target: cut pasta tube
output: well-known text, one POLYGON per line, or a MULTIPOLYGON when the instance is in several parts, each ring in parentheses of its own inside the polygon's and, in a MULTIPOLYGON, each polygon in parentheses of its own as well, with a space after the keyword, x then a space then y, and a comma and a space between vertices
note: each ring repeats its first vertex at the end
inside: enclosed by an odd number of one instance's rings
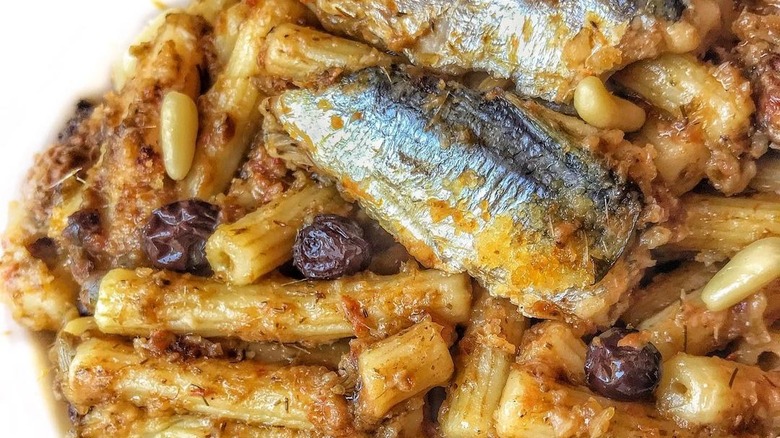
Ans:
POLYGON ((280 427, 257 426, 230 420, 198 415, 163 412, 152 414, 127 402, 109 402, 94 406, 84 415, 79 417, 75 425, 77 436, 81 438, 102 438, 109 436, 120 438, 197 438, 208 437, 216 435, 227 437, 256 438, 316 438, 322 435, 302 430, 280 427))
POLYGON ((493 414, 496 409, 521 337, 528 322, 508 300, 492 297, 483 289, 475 302, 468 328, 458 347, 459 352, 456 361, 456 375, 448 390, 447 397, 440 411, 439 420, 440 428, 447 437, 486 437, 495 433, 494 427, 493 414))
POLYGON ((300 342, 313 344, 326 343, 354 335, 383 337, 411 326, 414 318, 427 313, 451 324, 462 323, 468 319, 471 301, 471 282, 466 274, 447 274, 437 270, 420 271, 412 270, 389 276, 382 276, 366 273, 331 281, 297 281, 282 277, 275 277, 254 285, 242 286, 227 285, 213 280, 163 271, 115 269, 106 274, 101 283, 94 318, 104 333, 147 336, 155 330, 165 330, 180 334, 195 334, 207 337, 236 337, 248 341, 300 342))
POLYGON ((535 325, 524 333, 517 362, 512 365, 495 416, 496 433, 501 438, 518 438, 592 436, 619 438, 626 437, 654 437, 671 436, 682 438, 697 436, 694 432, 680 429, 673 421, 662 418, 651 404, 640 402, 619 402, 595 394, 584 386, 584 367, 587 347, 570 326, 560 322, 548 321, 535 325))
POLYGON ((309 86, 316 85, 318 81, 326 81, 341 73, 348 73, 374 66, 389 66, 395 59, 370 46, 309 28, 289 23, 278 26, 268 34, 265 44, 265 52, 261 59, 267 74, 281 79, 288 80, 300 86, 309 86))
POLYGON ((775 281, 736 305, 720 311, 709 310, 701 297, 701 290, 690 293, 661 311, 640 323, 637 328, 649 332, 651 341, 658 349, 666 361, 680 351, 697 355, 706 354, 741 336, 751 337, 765 333, 766 327, 780 312, 780 281, 775 281))
POLYGON ((359 353, 357 359, 360 382, 357 407, 358 415, 362 421, 368 424, 377 422, 394 406, 401 402, 424 392, 449 380, 454 370, 454 365, 449 352, 449 344, 442 336, 443 327, 430 321, 423 321, 402 332, 374 344, 359 353))
POLYGON ((246 285, 252 283, 292 258, 292 249, 298 230, 316 215, 323 213, 344 214, 351 210, 351 205, 342 200, 334 187, 320 187, 316 184, 307 180, 298 187, 292 188, 282 196, 231 224, 220 225, 208 240, 206 246, 206 254, 210 264, 216 275, 233 284, 246 285))
POLYGON ((664 363, 661 381, 656 392, 658 409, 665 415, 675 419, 683 426, 708 426, 728 432, 748 425, 763 436, 776 436, 780 431, 780 425, 777 421, 780 416, 780 373, 776 372, 764 372, 760 368, 739 364, 716 357, 698 357, 681 353, 664 363))
POLYGON ((345 398, 339 391, 339 377, 327 368, 312 366, 299 366, 285 367, 249 361, 235 362, 216 359, 193 359, 186 362, 172 361, 164 357, 145 357, 137 353, 130 344, 121 341, 92 338, 77 345, 63 377, 62 390, 65 397, 78 412, 86 413, 91 406, 114 400, 128 401, 150 410, 171 409, 195 414, 213 416, 257 425, 286 427, 305 430, 322 430, 338 436, 349 431, 350 418, 345 398))
POLYGON ((677 253, 695 251, 703 251, 720 259, 732 256, 745 247, 759 239, 780 235, 780 199, 774 196, 744 197, 724 197, 689 193, 681 198, 686 217, 683 226, 687 233, 683 240, 660 248, 662 252, 677 253))
POLYGON ((208 92, 201 97, 204 109, 201 115, 201 129, 191 170, 179 186, 182 197, 195 197, 207 200, 226 190, 252 138, 260 126, 262 118, 257 105, 264 96, 256 77, 262 73, 257 61, 262 49, 262 41, 274 27, 287 22, 307 21, 310 13, 305 6, 293 0, 268 0, 258 3, 241 26, 229 61, 208 92))

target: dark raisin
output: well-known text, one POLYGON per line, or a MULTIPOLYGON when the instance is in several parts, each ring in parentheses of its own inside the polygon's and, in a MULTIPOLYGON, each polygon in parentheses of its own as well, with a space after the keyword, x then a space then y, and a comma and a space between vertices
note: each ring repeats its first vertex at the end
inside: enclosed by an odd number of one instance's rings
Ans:
POLYGON ((625 401, 635 401, 649 398, 658 384, 660 379, 661 354, 652 343, 642 341, 640 335, 634 330, 619 328, 612 328, 594 338, 591 342, 586 355, 585 370, 587 382, 590 388, 600 394, 613 399, 625 401))
POLYGON ((62 233, 68 238, 79 244, 84 244, 87 239, 91 236, 100 233, 101 223, 100 216, 96 209, 85 209, 72 214, 67 220, 68 224, 62 233))
POLYGON ((66 125, 58 135, 58 141, 65 141, 74 135, 75 135, 79 128, 79 126, 92 112, 94 107, 93 103, 85 99, 81 99, 76 103, 74 114, 68 121, 66 125))
POLYGON ((368 242, 364 238, 363 229, 353 220, 337 215, 320 215, 315 217, 312 223, 298 231, 293 249, 293 264, 305 277, 316 279, 333 279, 341 276, 354 274, 366 268, 370 261, 370 250, 368 242))
POLYGON ((51 237, 42 237, 29 244, 26 248, 33 257, 42 261, 51 267, 57 259, 58 253, 57 243, 51 237))
POLYGON ((187 272, 204 276, 210 275, 212 271, 205 255, 205 245, 207 240, 214 231, 218 223, 219 207, 201 200, 191 199, 172 203, 155 210, 143 230, 143 249, 154 267, 180 272, 187 272))

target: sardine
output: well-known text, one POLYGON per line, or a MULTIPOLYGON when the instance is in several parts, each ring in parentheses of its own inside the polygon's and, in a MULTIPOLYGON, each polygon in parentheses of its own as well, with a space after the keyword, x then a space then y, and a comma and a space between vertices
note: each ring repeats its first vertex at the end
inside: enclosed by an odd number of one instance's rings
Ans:
POLYGON ((328 29, 345 33, 381 47, 404 54, 416 65, 449 73, 474 70, 487 72, 496 77, 513 79, 519 94, 554 101, 567 101, 580 78, 592 75, 603 75, 637 60, 655 56, 667 49, 665 41, 674 37, 667 34, 668 26, 682 19, 685 0, 373 0, 304 0, 328 29))
POLYGON ((571 295, 571 290, 592 285, 608 271, 628 245, 641 208, 640 195, 568 131, 544 116, 552 111, 534 102, 523 101, 512 94, 495 91, 484 94, 416 71, 373 69, 360 71, 323 90, 290 90, 269 103, 270 111, 315 167, 317 172, 333 179, 347 197, 357 200, 367 213, 398 239, 421 264, 452 272, 469 272, 495 295, 509 297, 530 316, 562 316, 568 310, 553 298, 571 295))

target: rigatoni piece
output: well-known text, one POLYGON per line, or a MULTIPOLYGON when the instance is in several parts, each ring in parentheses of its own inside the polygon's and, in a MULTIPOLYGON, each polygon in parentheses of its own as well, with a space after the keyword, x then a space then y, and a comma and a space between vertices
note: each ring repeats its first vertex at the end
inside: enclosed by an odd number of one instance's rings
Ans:
POLYGON ((779 291, 780 281, 775 281, 756 294, 728 309, 720 311, 709 311, 701 298, 701 291, 699 290, 687 295, 641 323, 637 328, 649 333, 651 342, 657 347, 666 361, 679 352, 700 355, 706 354, 741 336, 752 337, 765 333, 765 318, 769 315, 777 313, 780 306, 779 291))
POLYGON ((389 66, 395 59, 370 46, 309 28, 287 23, 279 26, 269 33, 265 41, 265 51, 261 59, 266 73, 271 76, 290 81, 303 87, 316 85, 318 82, 331 80, 338 74, 352 72, 374 66, 389 66))
POLYGON ((555 321, 545 321, 531 327, 523 336, 518 355, 517 362, 538 375, 543 375, 570 383, 581 385, 585 384, 584 362, 586 358, 587 346, 568 324, 555 321))
POLYGON ((748 341, 743 339, 737 342, 727 359, 735 361, 744 364, 757 366, 765 371, 780 371, 780 328, 775 329, 770 329, 765 339, 748 341))
POLYGON ((328 343, 341 338, 367 335, 380 337, 397 332, 411 325, 413 317, 426 313, 453 324, 467 321, 470 309, 471 286, 469 277, 464 274, 450 275, 437 270, 404 272, 391 276, 382 276, 366 273, 331 281, 298 281, 278 276, 247 287, 228 285, 208 279, 169 272, 154 272, 148 269, 131 270, 117 269, 106 274, 101 283, 94 317, 103 333, 145 336, 156 330, 165 330, 180 334, 196 334, 208 337, 236 337, 248 341, 328 343))
POLYGON ((428 436, 425 426, 425 404, 423 396, 419 396, 408 400, 402 404, 402 412, 394 414, 384 420, 371 435, 375 438, 418 438, 428 436))
POLYGON ((684 438, 697 436, 694 431, 682 429, 673 422, 662 418, 650 403, 619 402, 595 395, 584 387, 560 383, 549 377, 537 375, 516 363, 510 372, 496 416, 497 435, 501 438, 540 438, 585 436, 609 438, 642 437, 667 437, 684 438))
POLYGON ((749 93, 749 82, 744 78, 739 82, 725 84, 720 81, 716 68, 700 61, 691 55, 664 54, 654 59, 637 62, 618 72, 614 77, 621 85, 638 94, 655 106, 678 118, 687 117, 691 123, 701 123, 708 139, 713 142, 719 142, 725 139, 738 140, 745 136, 750 125, 750 117, 755 108, 749 93))
MULTIPOLYGON (((227 357, 239 360, 255 360, 261 363, 287 365, 313 365, 324 366, 334 370, 338 368, 343 357, 349 353, 350 349, 348 340, 337 341, 332 343, 306 347, 295 344, 284 344, 272 342, 247 342, 232 338, 213 338, 206 340, 198 336, 192 335, 178 337, 166 332, 157 332, 147 339, 139 338, 134 340, 134 347, 148 350, 150 354, 174 353, 179 356, 190 357, 204 355, 203 351, 213 347, 211 357, 227 357)), ((71 340, 75 338, 86 339, 91 336, 108 337, 100 332, 94 317, 82 317, 70 321, 60 330, 55 347, 55 355, 62 353, 61 348, 67 348, 71 340), (66 345, 57 345, 60 341, 65 341, 66 345)), ((58 362, 68 357, 52 357, 54 362, 58 362)), ((68 369, 66 365, 59 369, 68 369)))
POLYGON ((206 246, 206 253, 210 264, 217 276, 233 284, 246 286, 291 259, 296 234, 306 221, 321 213, 345 214, 351 209, 350 204, 343 201, 334 187, 321 187, 310 181, 305 181, 300 187, 292 188, 282 196, 231 224, 220 225, 208 240, 206 246))
POLYGON ((777 436, 780 431, 780 372, 764 372, 760 368, 743 365, 715 357, 698 357, 681 353, 664 363, 661 381, 656 392, 658 410, 664 415, 674 419, 683 427, 698 426, 707 426, 726 433, 736 431, 748 431, 765 436, 777 436))
POLYGON ((466 333, 458 346, 459 353, 456 359, 456 375, 448 390, 447 396, 440 410, 439 419, 440 430, 449 438, 486 437, 494 433, 493 414, 499 402, 509 371, 510 366, 514 361, 515 351, 528 322, 509 301, 505 299, 492 297, 484 290, 476 300, 466 333))
POLYGON ((113 400, 129 401, 150 411, 173 410, 189 412, 259 425, 278 426, 306 430, 321 430, 334 435, 348 434, 352 429, 345 397, 339 393, 340 384, 338 376, 324 367, 308 366, 283 367, 248 361, 238 362, 213 359, 195 359, 184 362, 170 361, 165 358, 145 357, 137 353, 129 343, 92 338, 78 345, 62 382, 62 394, 80 412, 85 414, 91 406, 113 400))
POLYGON ((284 23, 303 21, 309 13, 305 6, 294 0, 267 0, 259 3, 241 26, 230 60, 212 87, 202 98, 201 130, 192 169, 180 186, 183 197, 195 197, 208 200, 226 189, 239 165, 247 146, 259 127, 262 119, 257 105, 263 96, 255 77, 261 73, 258 62, 264 38, 274 27, 284 23))
POLYGON ((247 20, 256 4, 252 5, 249 2, 241 1, 225 9, 218 15, 214 24, 214 47, 217 59, 220 65, 227 65, 234 49, 242 24, 247 20))
POLYGON ((633 141, 639 144, 643 142, 651 144, 655 150, 653 161, 660 177, 675 195, 680 195, 693 189, 705 176, 707 162, 710 157, 710 152, 701 140, 701 134, 697 128, 677 120, 669 120, 657 114, 651 113, 646 123, 638 135, 633 141))
POLYGON ((717 266, 713 265, 708 266, 702 263, 687 261, 670 272, 659 274, 653 277, 651 282, 647 286, 632 293, 629 306, 620 319, 630 326, 637 326, 643 321, 677 301, 683 296, 704 287, 717 271, 717 266))
POLYGON ((128 81, 134 78, 137 72, 139 61, 138 56, 139 48, 151 43, 155 38, 164 24, 168 15, 176 13, 181 13, 181 9, 168 9, 148 21, 143 29, 137 34, 130 47, 121 54, 119 59, 114 62, 111 73, 111 78, 114 90, 120 93, 128 81))
POLYGON ((780 195, 780 153, 774 150, 770 150, 757 161, 757 173, 750 182, 750 188, 762 192, 772 193, 780 195))
MULTIPOLYGON (((650 340, 660 351, 664 359, 669 359, 677 353, 682 351, 694 354, 706 354, 721 344, 714 337, 715 327, 723 324, 728 316, 726 312, 709 313, 700 297, 700 289, 693 293, 689 294, 650 317, 640 323, 636 328, 650 333, 650 340)), ((729 340, 723 340, 724 345, 729 340)))
POLYGON ((189 14, 199 15, 212 25, 217 21, 219 17, 224 11, 238 3, 239 3, 239 0, 195 0, 190 4, 186 10, 189 14))
POLYGON ((449 344, 442 336, 443 327, 430 321, 423 321, 404 331, 374 344, 360 352, 357 358, 360 387, 357 400, 357 409, 359 421, 369 424, 377 422, 398 403, 420 394, 449 380, 454 370, 454 365, 449 352, 449 344))
POLYGON ((709 195, 689 194, 681 198, 686 215, 684 226, 689 234, 681 241, 662 248, 674 251, 704 251, 725 257, 730 256, 756 240, 772 236, 780 236, 780 198, 767 196, 750 198, 746 197, 732 197, 728 198, 709 195))
POLYGON ((613 76, 621 85, 639 95, 654 106, 661 109, 691 129, 696 130, 712 153, 705 170, 708 177, 715 187, 727 194, 734 194, 743 190, 755 173, 755 163, 741 155, 749 149, 748 132, 751 126, 751 116, 755 109, 751 94, 750 83, 735 66, 727 63, 716 67, 701 61, 691 54, 665 54, 655 58, 633 63, 613 76))
POLYGON ((317 432, 278 427, 255 426, 234 421, 204 416, 166 412, 150 415, 146 411, 126 402, 100 404, 93 407, 84 415, 75 419, 73 432, 80 438, 102 438, 108 436, 116 438, 190 438, 219 437, 264 438, 313 438, 323 436, 317 432))

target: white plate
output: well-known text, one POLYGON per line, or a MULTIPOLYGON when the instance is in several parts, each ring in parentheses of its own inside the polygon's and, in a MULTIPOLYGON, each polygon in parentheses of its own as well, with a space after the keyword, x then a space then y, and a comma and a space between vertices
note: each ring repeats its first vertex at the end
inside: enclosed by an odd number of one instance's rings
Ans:
MULTIPOLYGON (((32 162, 33 155, 52 140, 70 114, 77 99, 86 96, 98 96, 108 88, 111 65, 133 40, 143 25, 159 11, 150 0, 4 1, 0 31, 0 85, 3 91, 0 98, 0 230, 5 228, 8 202, 16 198, 20 182, 32 162)), ((7 309, 0 304, 0 435, 6 437, 59 437, 64 435, 65 406, 52 403, 51 378, 44 350, 46 341, 36 343, 31 335, 13 322, 7 309)))

